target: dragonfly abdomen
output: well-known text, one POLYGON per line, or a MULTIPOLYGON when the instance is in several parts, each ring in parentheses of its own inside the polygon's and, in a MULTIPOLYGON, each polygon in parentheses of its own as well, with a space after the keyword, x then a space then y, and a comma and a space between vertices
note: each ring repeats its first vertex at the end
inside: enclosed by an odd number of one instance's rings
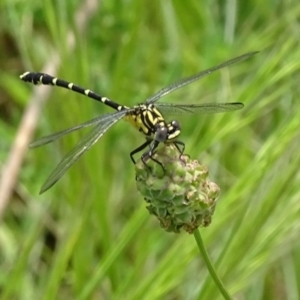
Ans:
POLYGON ((125 109, 125 107, 111 100, 106 97, 101 96, 89 89, 85 89, 71 82, 66 81, 52 76, 44 73, 32 72, 25 72, 25 73, 20 76, 20 77, 23 81, 32 83, 35 85, 41 84, 46 85, 50 85, 62 87, 76 92, 80 94, 84 95, 94 100, 101 102, 114 109, 118 111, 125 109))

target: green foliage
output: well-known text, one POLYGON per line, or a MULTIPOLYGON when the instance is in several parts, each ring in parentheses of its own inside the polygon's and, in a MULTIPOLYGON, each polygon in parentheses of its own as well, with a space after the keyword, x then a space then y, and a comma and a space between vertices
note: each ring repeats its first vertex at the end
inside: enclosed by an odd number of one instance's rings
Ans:
MULTIPOLYGON (((182 128, 181 140, 186 143, 186 153, 208 166, 211 180, 217 183, 221 191, 211 225, 201 231, 209 254, 226 287, 232 295, 245 299, 300 299, 300 256, 299 252, 300 202, 299 180, 300 76, 299 18, 300 4, 296 1, 179 1, 101 1, 87 18, 86 25, 82 27, 75 19, 85 1, 18 1, 2 0, 0 4, 0 136, 0 167, 4 166, 24 111, 34 88, 18 79, 27 70, 41 71, 44 65, 53 63, 53 52, 60 60, 57 76, 89 88, 122 104, 129 105, 142 102, 152 93, 175 80, 253 50, 262 50, 256 56, 168 95, 163 101, 178 103, 232 102, 239 101, 246 105, 243 110, 230 113, 179 118, 182 128), (74 47, 69 44, 72 34, 74 47)), ((38 196, 39 188, 55 165, 85 132, 75 133, 59 142, 28 152, 0 228, 0 299, 222 299, 208 273, 191 235, 166 233, 146 210, 144 201, 136 190, 134 169, 128 153, 143 142, 143 137, 122 120, 83 156, 54 187, 42 196, 38 196)), ((40 137, 85 121, 109 111, 104 105, 62 89, 53 88, 40 116, 36 136, 40 137)))

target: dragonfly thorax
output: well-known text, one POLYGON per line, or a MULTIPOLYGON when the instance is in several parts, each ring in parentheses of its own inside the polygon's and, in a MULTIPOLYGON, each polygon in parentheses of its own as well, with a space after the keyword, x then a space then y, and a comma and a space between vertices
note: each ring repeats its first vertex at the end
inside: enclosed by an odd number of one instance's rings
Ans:
POLYGON ((140 104, 133 107, 133 110, 131 110, 126 114, 125 119, 127 121, 132 125, 139 131, 148 137, 153 137, 156 131, 156 125, 160 123, 166 124, 164 118, 157 108, 152 104, 147 105, 145 104, 140 104))
POLYGON ((148 104, 150 105, 141 104, 134 106, 134 108, 124 117, 127 121, 142 133, 148 137, 158 142, 163 142, 174 141, 180 133, 180 125, 178 121, 174 120, 169 123, 166 122, 163 116, 160 111, 156 108, 154 104, 148 104))

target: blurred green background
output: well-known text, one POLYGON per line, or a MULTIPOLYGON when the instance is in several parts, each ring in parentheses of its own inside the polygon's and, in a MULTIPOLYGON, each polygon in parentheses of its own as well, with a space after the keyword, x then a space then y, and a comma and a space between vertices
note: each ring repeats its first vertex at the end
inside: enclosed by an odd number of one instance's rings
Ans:
POLYGON ((134 169, 128 153, 143 142, 143 137, 124 121, 111 128, 99 142, 75 164, 55 186, 43 195, 37 195, 41 186, 60 159, 71 149, 85 132, 77 132, 56 143, 30 151, 26 148, 29 140, 67 128, 111 111, 106 106, 66 90, 56 88, 34 87, 21 81, 18 76, 28 70, 45 71, 93 90, 122 104, 131 105, 142 102, 154 92, 173 81, 247 52, 257 50, 262 51, 248 60, 220 71, 167 96, 162 101, 175 103, 244 102, 244 110, 231 113, 178 118, 182 126, 181 140, 186 143, 186 152, 209 167, 211 180, 220 185, 221 193, 211 226, 201 230, 208 251, 224 283, 235 299, 300 299, 300 188, 300 153, 299 148, 300 104, 300 5, 299 1, 234 1, 159 0, 79 1, 33 1, 1 0, 0 5, 0 163, 1 171, 0 212, 2 219, 0 230, 0 299, 222 299, 210 277, 192 235, 167 233, 161 229, 156 219, 147 212, 144 201, 136 190, 134 169))

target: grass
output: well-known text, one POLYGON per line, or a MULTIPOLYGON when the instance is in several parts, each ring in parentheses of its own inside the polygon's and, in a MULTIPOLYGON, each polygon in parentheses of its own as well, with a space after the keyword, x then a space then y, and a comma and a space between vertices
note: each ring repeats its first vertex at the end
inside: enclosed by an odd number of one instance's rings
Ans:
MULTIPOLYGON (((142 1, 103 1, 85 15, 86 25, 80 25, 74 18, 84 1, 31 1, 23 2, 3 0, 0 5, 0 38, 1 44, 0 67, 0 168, 6 165, 21 120, 32 96, 33 88, 19 80, 19 75, 28 70, 42 70, 46 64, 56 67, 55 55, 59 56, 56 75, 94 90, 122 104, 131 105, 142 102, 150 95, 168 83, 249 51, 262 50, 258 55, 171 94, 162 101, 192 103, 242 101, 246 107, 241 111, 220 115, 181 117, 182 139, 186 144, 186 152, 209 167, 211 179, 221 187, 221 193, 212 224, 201 231, 206 248, 225 286, 233 296, 245 299, 300 299, 300 271, 299 240, 300 215, 299 168, 300 162, 299 141, 300 116, 299 93, 300 68, 299 27, 300 4, 296 1, 249 1, 242 4, 234 1, 152 1, 147 5, 142 1), (71 30, 74 38, 74 47, 68 37, 71 30)), ((38 196, 39 189, 55 165, 83 134, 77 132, 57 143, 26 152, 2 220, 0 231, 1 299, 222 299, 205 266, 192 236, 185 234, 167 234, 148 213, 142 198, 136 190, 134 169, 128 153, 143 142, 143 138, 122 120, 106 134, 89 152, 84 155, 54 187, 42 196, 38 196)), ((105 106, 65 90, 52 88, 48 97, 40 86, 45 102, 37 120, 35 136, 39 137, 74 125, 110 111, 105 106)))

